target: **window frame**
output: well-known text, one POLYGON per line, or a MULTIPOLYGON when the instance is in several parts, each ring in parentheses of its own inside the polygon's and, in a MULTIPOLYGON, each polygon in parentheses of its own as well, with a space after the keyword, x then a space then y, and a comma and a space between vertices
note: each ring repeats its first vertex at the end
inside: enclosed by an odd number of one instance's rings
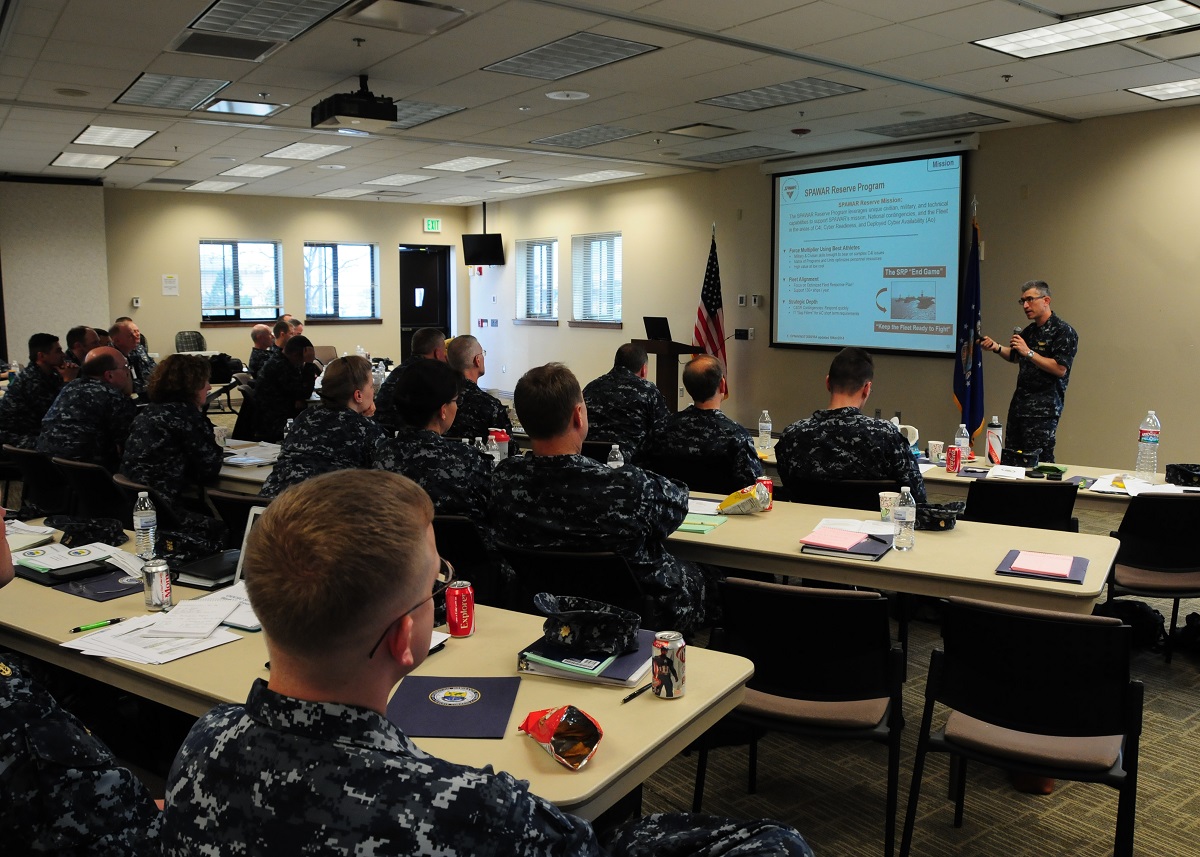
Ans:
POLYGON ((533 238, 516 240, 516 320, 523 321, 557 322, 559 309, 559 240, 555 238, 533 238), (534 307, 534 303, 540 303, 547 310, 537 311, 534 307), (549 256, 540 260, 532 258, 539 255, 549 256), (543 282, 534 282, 539 275, 543 282), (547 274, 550 282, 544 282, 547 274), (536 270, 530 270, 531 263, 536 270))
POLYGON ((201 238, 198 244, 198 257, 200 282, 201 322, 263 322, 277 318, 283 305, 283 252, 282 241, 278 239, 215 239, 201 238), (245 305, 241 302, 243 277, 239 258, 244 245, 270 245, 274 252, 274 280, 275 304, 245 305), (233 303, 217 306, 206 303, 204 246, 220 246, 229 248, 232 258, 223 266, 222 277, 228 270, 232 279, 233 303), (263 311, 261 315, 247 313, 255 309, 263 311))
POLYGON ((306 241, 301 248, 305 312, 306 321, 332 322, 339 321, 362 322, 381 320, 380 293, 380 244, 369 242, 337 241, 306 241), (343 315, 341 308, 341 288, 338 282, 341 268, 337 260, 340 248, 368 248, 370 255, 370 307, 368 315, 343 315), (310 248, 328 249, 332 254, 332 262, 329 267, 333 277, 333 283, 315 284, 309 282, 310 266, 307 254, 310 248), (310 300, 311 289, 332 289, 333 313, 319 312, 314 309, 310 300))
POLYGON ((622 272, 623 264, 623 244, 621 231, 612 231, 572 235, 572 297, 573 323, 580 324, 619 325, 623 322, 622 272), (600 281, 592 281, 597 266, 609 268, 607 278, 602 275, 600 281), (603 252, 595 256, 597 248, 608 253, 609 259, 605 261, 603 252), (598 313, 595 308, 598 303, 602 308, 598 313), (602 310, 605 303, 609 304, 607 311, 602 310), (591 308, 585 307, 585 302, 591 303, 591 308))

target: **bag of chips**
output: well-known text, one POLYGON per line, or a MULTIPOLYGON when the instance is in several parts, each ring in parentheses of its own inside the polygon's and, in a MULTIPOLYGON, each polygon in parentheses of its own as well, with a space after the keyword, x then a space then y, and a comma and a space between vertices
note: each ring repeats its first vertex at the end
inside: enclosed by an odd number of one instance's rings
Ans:
POLYGON ((603 733, 601 727, 591 716, 571 705, 530 712, 519 728, 540 744, 555 760, 572 770, 579 770, 590 760, 595 753, 603 733))
POLYGON ((720 503, 717 510, 719 514, 731 515, 736 514, 749 514, 767 509, 771 503, 771 495, 764 484, 758 482, 729 495, 720 503))

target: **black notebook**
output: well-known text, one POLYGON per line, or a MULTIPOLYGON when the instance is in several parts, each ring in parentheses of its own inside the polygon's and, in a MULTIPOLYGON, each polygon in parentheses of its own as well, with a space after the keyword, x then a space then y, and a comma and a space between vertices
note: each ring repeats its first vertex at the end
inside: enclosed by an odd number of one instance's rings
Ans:
POLYGON ((801 553, 811 555, 847 558, 869 561, 877 561, 893 547, 893 535, 871 535, 847 550, 803 544, 801 548, 801 553))
POLYGON ((1015 570, 1011 567, 1022 551, 1016 550, 1010 550, 996 570, 997 574, 1044 580, 1052 580, 1082 585, 1089 563, 1088 558, 1076 556, 1071 557, 1070 571, 1066 576, 1055 574, 1024 570, 1015 570))
POLYGON ((205 589, 213 589, 233 583, 240 554, 239 549, 229 549, 182 565, 179 570, 178 583, 185 585, 205 589))

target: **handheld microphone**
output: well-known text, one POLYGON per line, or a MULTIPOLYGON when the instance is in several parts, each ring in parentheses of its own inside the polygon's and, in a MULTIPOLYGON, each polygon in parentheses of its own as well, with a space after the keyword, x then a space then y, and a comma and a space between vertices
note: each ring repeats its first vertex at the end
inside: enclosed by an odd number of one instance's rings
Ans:
POLYGON ((1012 330, 1012 331, 1014 335, 1018 335, 1022 332, 1022 328, 1018 326, 1014 326, 1012 330))

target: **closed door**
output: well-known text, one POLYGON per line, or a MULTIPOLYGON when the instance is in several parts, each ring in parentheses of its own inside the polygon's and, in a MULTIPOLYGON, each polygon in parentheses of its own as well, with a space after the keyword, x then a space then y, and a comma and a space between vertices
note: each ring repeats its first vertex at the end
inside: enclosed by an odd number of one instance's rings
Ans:
POLYGON ((426 327, 437 328, 449 336, 450 302, 450 247, 435 245, 399 245, 399 268, 401 323, 401 359, 410 355, 412 334, 417 330, 426 327))

